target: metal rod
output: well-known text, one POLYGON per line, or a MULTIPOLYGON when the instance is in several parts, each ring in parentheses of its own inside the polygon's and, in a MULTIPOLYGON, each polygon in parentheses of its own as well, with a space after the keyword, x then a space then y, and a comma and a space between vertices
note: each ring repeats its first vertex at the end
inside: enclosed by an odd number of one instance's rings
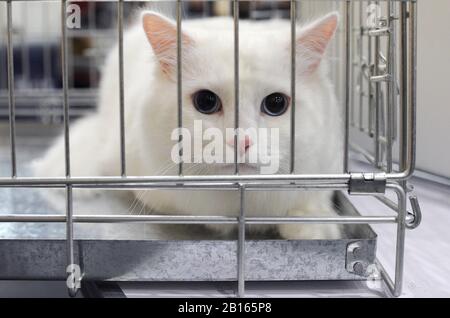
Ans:
POLYGON ((123 41, 123 0, 119 0, 117 4, 117 17, 118 23, 117 22, 118 33, 118 59, 119 63, 118 67, 119 71, 119 90, 120 112, 120 147, 121 169, 121 175, 126 177, 126 155, 125 132, 125 126, 124 85, 124 70, 123 41))
MULTIPOLYGON (((66 219, 65 217, 66 225, 66 230, 67 252, 67 265, 71 267, 75 264, 74 251, 74 246, 73 223, 73 203, 72 186, 68 185, 66 189, 66 219)), ((77 294, 78 289, 75 284, 73 288, 69 287, 68 291, 70 296, 73 297, 77 294)), ((77 279, 72 273, 68 273, 73 279, 77 279)))
MULTIPOLYGON (((401 2, 400 19, 400 65, 402 66, 400 69, 400 109, 401 119, 399 123, 400 144, 399 147, 399 167, 400 171, 404 171, 407 167, 408 153, 407 143, 408 127, 408 114, 407 110, 408 96, 408 55, 407 48, 408 43, 407 34, 407 6, 406 2, 401 2)), ((402 182, 403 187, 405 188, 407 182, 402 182)))
POLYGON ((5 177, 0 178, 0 186, 21 185, 37 185, 41 184, 46 185, 87 184, 96 185, 107 184, 146 183, 169 183, 210 182, 239 182, 243 183, 248 182, 276 181, 285 182, 295 182, 298 184, 309 184, 314 182, 321 183, 338 182, 347 183, 350 178, 350 174, 303 174, 301 175, 282 174, 278 175, 222 175, 212 176, 208 175, 186 176, 152 176, 150 177, 128 176, 124 178, 103 176, 104 177, 77 177, 63 178, 19 177, 13 180, 5 177))
POLYGON ((416 153, 416 107, 417 103, 416 102, 417 71, 417 2, 415 1, 410 3, 410 27, 409 50, 411 55, 409 67, 410 74, 409 95, 408 103, 409 107, 409 122, 408 129, 409 141, 408 145, 409 161, 406 168, 405 173, 406 176, 411 176, 415 169, 416 153))
POLYGON ((398 207, 397 230, 396 252, 395 275, 395 287, 393 292, 394 296, 400 296, 402 290, 403 278, 404 256, 406 224, 406 217, 407 213, 406 206, 406 195, 402 187, 398 185, 390 185, 395 191, 397 195, 398 199, 398 207))
POLYGON ((387 172, 392 172, 392 154, 393 124, 395 105, 395 87, 396 83, 395 60, 395 45, 396 39, 395 34, 396 30, 394 21, 396 9, 395 11, 395 6, 391 0, 387 0, 387 6, 388 16, 387 20, 389 32, 388 45, 388 53, 387 70, 387 74, 389 74, 389 81, 387 84, 387 116, 386 139, 387 140, 386 147, 386 154, 387 172))
MULTIPOLYGON (((375 151, 376 168, 380 168, 382 164, 380 146, 380 82, 375 81, 374 101, 375 111, 375 134, 374 143, 375 151)), ((375 37, 374 73, 373 76, 379 76, 379 68, 380 58, 379 54, 380 50, 380 37, 375 37)), ((369 79, 369 85, 372 85, 370 81, 369 79)), ((380 3, 377 1, 377 6, 380 3)))
POLYGON ((296 93, 296 31, 296 0, 291 0, 290 5, 291 38, 291 114, 290 147, 290 174, 294 173, 295 167, 295 134, 296 130, 295 127, 296 119, 295 121, 296 93))
POLYGON ((70 151, 69 128, 69 115, 68 92, 68 75, 67 52, 67 44, 66 21, 66 12, 67 0, 62 0, 61 5, 61 60, 62 70, 61 68, 62 76, 63 104, 64 138, 65 164, 65 173, 67 178, 71 177, 70 176, 70 151))
MULTIPOLYGON (((367 39, 367 45, 368 67, 369 73, 367 79, 367 86, 368 94, 367 105, 367 112, 369 115, 369 120, 368 124, 369 136, 372 137, 374 136, 374 111, 375 111, 374 107, 374 103, 373 88, 370 78, 373 74, 371 74, 371 70, 373 57, 372 42, 373 42, 372 37, 368 36, 367 39)), ((361 107, 361 112, 359 118, 360 130, 364 129, 363 118, 364 113, 361 107)), ((363 2, 361 0, 361 7, 363 2)), ((363 71, 363 75, 365 74, 363 71)), ((361 14, 362 16, 362 9, 361 14)))
POLYGON ((182 0, 177 0, 176 12, 177 36, 176 40, 177 42, 177 117, 178 121, 177 123, 179 131, 179 152, 180 160, 178 168, 178 175, 181 176, 183 175, 183 149, 182 145, 183 137, 181 133, 181 129, 183 125, 182 112, 183 101, 182 94, 182 0))
POLYGON ((355 68, 357 69, 359 63, 355 60, 356 54, 354 54, 355 50, 355 46, 358 42, 358 37, 354 34, 358 29, 354 27, 355 18, 354 20, 355 12, 355 6, 352 1, 351 6, 350 14, 351 18, 350 26, 351 24, 350 33, 351 34, 350 41, 350 51, 352 52, 351 61, 350 85, 351 89, 350 105, 349 124, 353 128, 355 125, 354 115, 355 103, 355 91, 354 93, 355 85, 355 68))
MULTIPOLYGON (((69 122, 68 86, 68 76, 67 51, 66 15, 67 0, 62 0, 61 5, 61 59, 62 69, 63 97, 64 119, 64 139, 65 161, 65 165, 66 179, 71 177, 70 166, 70 157, 69 122)), ((73 221, 72 186, 66 183, 66 229, 67 251, 67 265, 72 266, 74 265, 74 253, 73 230, 73 221)), ((73 297, 77 294, 77 290, 76 286, 72 288, 68 287, 69 295, 73 297)), ((73 277, 72 273, 68 273, 69 277, 73 277)))
POLYGON ((412 0, 409 4, 409 23, 408 46, 410 55, 408 69, 409 74, 408 89, 407 114, 405 116, 407 120, 405 131, 407 132, 406 139, 407 146, 406 147, 407 153, 405 165, 404 169, 397 173, 388 174, 393 180, 395 179, 399 181, 407 180, 411 177, 415 170, 416 154, 415 150, 416 146, 416 98, 417 72, 417 2, 412 0))
POLYGON ((14 82, 14 63, 13 38, 12 13, 12 5, 11 1, 7 1, 6 6, 7 4, 7 66, 8 76, 9 110, 9 118, 10 140, 11 169, 11 174, 12 178, 17 177, 16 155, 15 128, 15 111, 14 82))
POLYGON ((347 0, 345 4, 345 60, 345 74, 344 85, 345 89, 344 93, 345 99, 344 104, 345 102, 344 117, 345 121, 344 152, 344 165, 343 169, 344 173, 347 173, 349 168, 348 166, 349 146, 349 118, 350 96, 350 89, 349 85, 350 77, 351 59, 350 44, 350 39, 351 27, 350 22, 351 4, 350 0, 347 0))
MULTIPOLYGON (((359 40, 358 44, 359 66, 358 82, 359 90, 359 124, 360 129, 363 128, 362 123, 363 98, 364 97, 363 84, 363 72, 364 74, 363 65, 363 47, 364 43, 363 41, 364 37, 363 18, 363 4, 361 0, 359 3, 359 40)), ((370 130, 370 110, 369 112, 369 132, 370 130)))
POLYGON ((234 154, 235 170, 235 174, 238 175, 239 173, 238 152, 239 130, 239 0, 233 0, 233 9, 234 31, 234 124, 235 128, 234 143, 234 154))
POLYGON ((240 210, 238 220, 238 236, 237 259, 238 286, 238 297, 243 298, 245 295, 245 226, 246 222, 245 213, 245 189, 243 185, 241 185, 239 191, 240 206, 240 210))
MULTIPOLYGON (((121 215, 111 214, 93 214, 71 215, 72 223, 138 223, 161 224, 241 224, 239 218, 235 217, 215 216, 191 216, 169 215, 135 215, 125 214, 121 215)), ((346 216, 324 217, 245 217, 245 224, 287 224, 291 223, 306 224, 368 224, 397 223, 397 216, 346 216)), ((63 223, 68 220, 68 215, 58 214, 4 214, 0 216, 0 223, 63 223)))
MULTIPOLYGON (((266 181, 273 181, 290 183, 294 182, 298 186, 307 185, 315 183, 323 184, 338 183, 347 186, 350 179, 351 174, 281 174, 279 175, 218 175, 214 176, 210 175, 182 176, 138 176, 116 177, 112 176, 94 177, 69 177, 65 178, 53 177, 18 177, 13 180, 7 177, 0 177, 0 187, 22 187, 42 185, 46 187, 53 185, 99 185, 127 184, 176 183, 184 184, 193 183, 206 183, 210 182, 223 183, 235 182, 240 183, 252 182, 257 184, 266 181)), ((410 177, 410 173, 405 172, 383 174, 388 181, 397 181, 404 180, 410 177)))

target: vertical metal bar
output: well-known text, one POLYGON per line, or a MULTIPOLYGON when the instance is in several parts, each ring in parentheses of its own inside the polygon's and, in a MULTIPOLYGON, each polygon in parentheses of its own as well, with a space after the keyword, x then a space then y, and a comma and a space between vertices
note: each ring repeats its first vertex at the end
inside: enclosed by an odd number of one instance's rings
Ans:
MULTIPOLYGON (((62 0, 61 5, 61 54, 63 99, 64 117, 64 138, 65 160, 65 169, 66 177, 70 178, 71 173, 70 164, 70 151, 69 128, 69 115, 68 92, 68 76, 67 53, 67 44, 66 21, 66 14, 67 0, 62 0)), ((66 230, 67 252, 67 259, 68 265, 74 265, 74 253, 73 230, 73 219, 72 186, 68 184, 66 186, 66 230)), ((75 296, 77 291, 76 287, 72 288, 69 288, 69 296, 75 296)))
POLYGON ((404 256, 405 242, 406 220, 406 213, 407 215, 406 206, 406 195, 404 191, 400 186, 396 186, 396 191, 398 198, 398 212, 397 225, 396 252, 395 275, 395 287, 393 292, 394 296, 400 296, 402 289, 403 278, 404 256))
POLYGON ((409 108, 409 126, 408 124, 409 142, 408 148, 409 156, 409 160, 408 169, 410 174, 415 170, 416 152, 416 106, 417 108, 416 99, 417 69, 417 2, 415 0, 410 3, 410 10, 409 15, 410 19, 409 30, 410 28, 409 43, 409 50, 411 55, 409 61, 410 82, 409 83, 409 98, 408 102, 409 108))
MULTIPOLYGON (((399 123, 400 144, 399 145, 399 170, 402 171, 406 170, 408 151, 407 147, 408 145, 407 141, 408 129, 408 115, 407 111, 408 95, 408 57, 407 46, 408 42, 407 37, 407 6, 406 2, 401 2, 400 19, 400 63, 401 67, 400 76, 400 109, 401 119, 399 123)), ((406 187, 406 182, 402 181, 401 183, 404 188, 406 187)))
POLYGON ((118 21, 117 26, 118 26, 119 66, 119 89, 120 111, 120 147, 121 169, 121 175, 126 176, 126 154, 125 133, 125 125, 124 92, 124 74, 123 41, 123 0, 119 0, 117 6, 117 17, 118 21))
POLYGON ((68 74, 67 51, 67 44, 66 21, 66 12, 67 0, 62 0, 61 5, 61 47, 62 83, 63 95, 64 133, 65 164, 65 172, 67 177, 70 177, 70 153, 69 130, 69 115, 68 92, 68 74))
MULTIPOLYGON (((378 168, 382 166, 381 158, 380 145, 380 82, 375 82, 374 98, 375 114, 375 137, 374 141, 375 149, 375 157, 376 167, 378 168)), ((374 76, 379 75, 378 69, 379 71, 380 55, 380 39, 377 35, 375 38, 374 67, 374 76)), ((379 5, 379 3, 377 0, 376 4, 379 5)), ((369 80, 369 85, 373 85, 370 82, 369 80)))
MULTIPOLYGON (((67 265, 71 266, 75 265, 74 249, 73 228, 73 203, 72 186, 67 184, 66 191, 66 231, 67 253, 67 265)), ((70 296, 72 297, 76 296, 78 290, 76 286, 72 288, 69 287, 68 291, 70 296)), ((75 279, 78 278, 72 275, 75 273, 67 273, 75 279)))
MULTIPOLYGON (((368 105, 367 109, 368 115, 368 134, 371 139, 374 135, 374 115, 373 98, 373 94, 372 85, 368 79, 368 105)), ((372 60, 372 38, 368 35, 368 60, 367 65, 370 71, 372 60)), ((361 34, 362 38, 364 34, 363 15, 363 1, 360 1, 360 16, 361 34)), ((363 93, 361 90, 360 102, 362 110, 363 104, 363 93)), ((360 128, 363 124, 363 114, 361 111, 360 118, 360 128)), ((361 74, 361 88, 363 84, 363 74, 361 74)), ((361 54, 363 54, 363 45, 361 42, 361 54)))
POLYGON ((7 61, 8 81, 9 103, 9 117, 10 139, 11 168, 11 175, 14 179, 17 175, 16 160, 15 123, 15 105, 14 82, 14 63, 13 38, 12 31, 13 33, 12 18, 12 4, 11 0, 7 0, 7 61))
POLYGON ((395 60, 395 40, 396 42, 395 33, 396 31, 394 19, 395 17, 395 7, 391 0, 387 0, 387 5, 388 17, 387 21, 389 30, 388 43, 387 71, 390 76, 389 82, 387 84, 387 116, 386 139, 386 154, 387 172, 392 172, 392 149, 393 145, 392 141, 393 131, 393 122, 395 106, 395 87, 396 83, 395 60))
POLYGON ((290 5, 290 11, 291 33, 291 120, 290 143, 290 173, 294 173, 295 167, 295 127, 296 119, 295 121, 296 112, 295 114, 296 102, 296 0, 291 0, 290 5))
POLYGON ((235 109, 234 124, 235 128, 234 143, 234 152, 235 170, 235 174, 239 174, 238 153, 239 129, 239 0, 233 0, 233 9, 234 31, 234 99, 235 109))
POLYGON ((244 195, 245 191, 245 187, 241 184, 239 188, 240 204, 240 209, 238 221, 239 221, 238 226, 238 247, 237 251, 238 251, 237 257, 238 289, 238 297, 244 297, 245 295, 245 235, 245 197, 244 195))
POLYGON ((349 87, 350 72, 351 62, 350 41, 351 25, 350 26, 351 0, 347 0, 345 4, 345 67, 345 74, 344 85, 345 89, 344 93, 345 99, 344 103, 345 105, 345 126, 344 149, 344 165, 343 169, 344 173, 348 172, 348 168, 349 136, 349 117, 350 95, 350 91, 351 87, 349 87))
POLYGON ((351 53, 350 82, 350 95, 349 118, 349 126, 353 126, 354 124, 355 90, 355 75, 354 77, 356 64, 355 58, 356 54, 355 53, 355 39, 358 39, 355 35, 355 23, 354 25, 355 6, 353 0, 350 5, 350 47, 349 49, 351 53))
MULTIPOLYGON (((363 66, 363 47, 364 41, 363 43, 364 36, 363 13, 363 1, 360 1, 359 7, 359 11, 360 17, 359 15, 360 29, 360 48, 359 46, 360 52, 360 64, 361 68, 360 73, 360 89, 359 122, 359 128, 362 132, 363 128, 363 106, 364 108, 363 99, 364 92, 363 89, 363 78, 364 80, 363 71, 364 73, 363 66)), ((368 94, 368 108, 370 114, 370 83, 369 81, 368 94)), ((370 49, 371 40, 368 36, 368 56, 370 56, 370 52, 371 48, 370 49)), ((370 67, 370 63, 369 59, 367 63, 370 67)), ((369 130, 370 132, 370 127, 369 130)))
POLYGON ((180 156, 179 169, 178 173, 180 176, 183 175, 183 154, 181 129, 183 124, 182 117, 182 39, 182 4, 181 0, 177 0, 176 14, 177 24, 177 101, 178 109, 177 109, 179 136, 179 154, 180 156))

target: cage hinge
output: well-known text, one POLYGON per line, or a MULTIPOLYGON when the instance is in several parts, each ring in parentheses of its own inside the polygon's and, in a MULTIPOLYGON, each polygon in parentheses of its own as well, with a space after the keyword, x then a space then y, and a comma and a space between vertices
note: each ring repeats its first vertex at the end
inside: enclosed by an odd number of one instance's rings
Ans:
POLYGON ((349 194, 360 194, 381 193, 385 193, 386 185, 386 173, 350 173, 349 190, 348 189, 349 194))

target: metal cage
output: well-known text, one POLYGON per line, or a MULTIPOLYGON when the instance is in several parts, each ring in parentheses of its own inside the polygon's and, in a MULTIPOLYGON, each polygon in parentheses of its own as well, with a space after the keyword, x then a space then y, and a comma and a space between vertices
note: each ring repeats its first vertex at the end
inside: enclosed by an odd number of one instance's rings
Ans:
MULTIPOLYGON (((290 174, 274 175, 240 175, 237 154, 235 150, 235 175, 203 175, 183 176, 183 162, 179 163, 178 176, 131 176, 127 174, 125 157, 124 87, 123 48, 124 9, 125 0, 114 0, 118 19, 115 29, 101 32, 118 36, 119 46, 120 137, 121 175, 109 177, 71 177, 70 152, 70 118, 84 113, 69 105, 69 96, 76 97, 79 105, 92 101, 96 88, 77 89, 69 86, 68 31, 66 25, 68 0, 53 0, 60 2, 61 35, 59 72, 61 83, 52 89, 16 90, 13 35, 13 3, 28 0, 1 0, 6 9, 6 41, 6 68, 1 70, 2 76, 6 75, 7 85, 0 93, 0 101, 6 105, 4 116, 9 122, 11 168, 9 176, 0 178, 0 187, 13 189, 22 188, 64 188, 66 192, 66 215, 48 214, 0 214, 0 222, 57 222, 66 224, 66 265, 78 264, 74 251, 80 249, 73 233, 74 222, 97 223, 134 222, 176 224, 228 223, 238 225, 236 266, 239 298, 245 295, 245 253, 246 245, 245 224, 313 223, 366 224, 390 223, 397 226, 395 275, 392 279, 378 263, 382 278, 395 296, 401 295, 406 229, 418 226, 421 216, 416 196, 410 195, 412 211, 407 211, 408 194, 412 191, 407 182, 414 172, 415 164, 416 86, 416 28, 417 0, 370 0, 366 1, 346 0, 331 1, 343 14, 343 27, 333 51, 342 53, 342 61, 332 74, 341 74, 343 79, 339 92, 343 104, 345 122, 344 165, 340 174, 296 174, 294 165, 295 147, 294 138, 291 138, 290 154, 291 158, 290 174), (213 216, 111 215, 74 215, 72 197, 75 188, 123 189, 134 188, 156 189, 208 189, 237 191, 240 196, 240 214, 236 217, 213 216), (65 149, 65 178, 20 177, 17 172, 16 143, 16 119, 22 115, 16 105, 26 99, 43 100, 43 104, 49 103, 49 94, 55 94, 57 103, 62 102, 65 149), (373 196, 395 211, 396 215, 316 217, 246 217, 245 196, 247 192, 269 189, 293 191, 310 190, 346 190, 351 195, 373 196), (361 154, 372 166, 372 172, 349 171, 349 153, 361 154), (372 5, 378 5, 381 14, 373 25, 367 26, 364 20, 372 5), (394 192, 398 198, 396 203, 383 195, 388 190, 394 192), (357 136, 354 143, 350 141, 350 134, 357 136)), ((288 9, 291 26, 291 95, 295 96, 295 71, 296 67, 295 42, 298 9, 305 15, 325 1, 290 0, 288 9)), ((234 58, 235 128, 239 127, 239 19, 241 1, 230 0, 231 13, 234 18, 234 58)), ((182 117, 181 34, 183 1, 178 0, 174 2, 177 26, 177 70, 178 126, 183 127, 182 117)), ((295 117, 291 116, 291 137, 295 131, 295 117)), ((74 296, 78 289, 74 283, 68 291, 74 296)), ((67 277, 73 280, 74 269, 70 266, 67 277)), ((356 271, 357 262, 350 262, 350 270, 356 271)), ((95 6, 99 1, 88 1, 90 6, 95 6)), ((8 274, 0 273, 0 277, 11 278, 8 274)), ((48 71, 51 62, 47 61, 45 65, 48 71)), ((91 79, 97 76, 91 69, 91 79)), ((295 103, 290 110, 295 113, 295 103)), ((234 141, 236 149, 238 135, 234 141)), ((27 72, 22 64, 22 72, 27 72)))

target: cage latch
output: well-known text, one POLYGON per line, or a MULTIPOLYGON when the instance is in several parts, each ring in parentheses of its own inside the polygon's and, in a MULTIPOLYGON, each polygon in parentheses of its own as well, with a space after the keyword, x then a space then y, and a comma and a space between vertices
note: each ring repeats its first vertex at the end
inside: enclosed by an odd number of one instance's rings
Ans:
POLYGON ((350 173, 349 190, 349 194, 360 194, 381 193, 385 193, 386 185, 386 173, 350 173))

